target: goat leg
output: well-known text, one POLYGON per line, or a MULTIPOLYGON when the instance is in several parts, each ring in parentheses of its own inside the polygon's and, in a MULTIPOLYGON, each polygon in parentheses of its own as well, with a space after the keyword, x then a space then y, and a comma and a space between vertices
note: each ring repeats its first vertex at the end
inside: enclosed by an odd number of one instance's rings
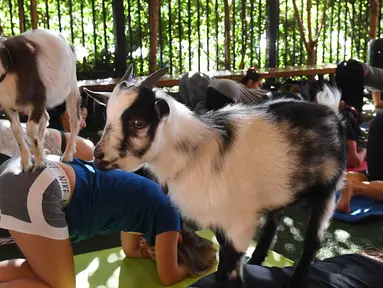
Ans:
POLYGON ((263 228, 259 239, 257 243, 256 248, 252 255, 247 264, 258 265, 262 265, 268 253, 268 251, 274 238, 279 224, 283 214, 282 210, 273 211, 269 212, 266 216, 266 222, 263 228))
POLYGON ((31 161, 31 154, 26 143, 24 138, 24 134, 20 121, 18 112, 14 110, 10 109, 4 108, 4 111, 11 123, 11 128, 18 144, 20 149, 20 154, 22 171, 25 172, 31 171, 33 167, 33 165, 31 161))
POLYGON ((34 164, 34 169, 41 169, 45 167, 45 155, 42 143, 39 138, 40 138, 41 133, 44 133, 45 128, 42 132, 38 129, 42 126, 46 120, 45 119, 45 109, 41 109, 40 107, 32 106, 30 109, 29 117, 26 125, 27 127, 27 134, 31 142, 31 149, 34 156, 35 163, 34 164))
POLYGON ((46 132, 46 126, 47 128, 48 124, 50 118, 48 112, 45 110, 44 109, 43 115, 40 120, 39 124, 38 133, 38 138, 41 144, 43 145, 45 130, 46 132))
POLYGON ((70 125, 70 135, 69 142, 62 157, 62 162, 69 162, 73 161, 73 157, 76 151, 76 139, 79 133, 80 123, 81 119, 80 110, 80 94, 76 83, 75 87, 72 88, 71 92, 66 100, 66 109, 69 117, 70 125))
POLYGON ((290 282, 290 288, 302 288, 306 287, 306 276, 315 257, 316 253, 320 248, 324 237, 324 233, 335 208, 335 184, 333 188, 323 187, 313 189, 320 189, 323 191, 318 191, 313 195, 325 195, 320 199, 316 198, 311 204, 311 213, 305 238, 303 252, 300 260, 295 269, 290 282))
POLYGON ((219 258, 219 263, 218 268, 216 274, 216 282, 225 282, 227 283, 226 287, 231 288, 241 288, 245 286, 241 277, 242 261, 243 253, 236 250, 233 244, 230 240, 226 239, 225 235, 221 232, 216 232, 217 241, 220 245, 219 258))

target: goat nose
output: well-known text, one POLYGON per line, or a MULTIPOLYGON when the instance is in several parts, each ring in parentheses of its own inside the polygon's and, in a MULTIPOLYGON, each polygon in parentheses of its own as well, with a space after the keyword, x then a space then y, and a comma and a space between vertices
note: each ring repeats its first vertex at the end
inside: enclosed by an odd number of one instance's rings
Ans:
POLYGON ((95 167, 96 167, 101 170, 107 170, 109 165, 110 165, 111 162, 102 160, 95 159, 94 162, 95 167))
POLYGON ((97 145, 95 148, 94 153, 93 151, 93 155, 95 159, 96 160, 102 160, 105 156, 105 155, 100 146, 97 145))

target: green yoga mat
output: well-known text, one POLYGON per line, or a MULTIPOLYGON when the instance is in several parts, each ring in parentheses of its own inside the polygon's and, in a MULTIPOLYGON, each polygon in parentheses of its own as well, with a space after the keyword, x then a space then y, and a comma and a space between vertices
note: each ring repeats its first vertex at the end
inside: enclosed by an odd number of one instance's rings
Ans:
MULTIPOLYGON (((119 247, 75 256, 75 263, 77 288, 155 288, 164 287, 158 277, 155 262, 150 259, 133 259, 125 258, 123 250, 119 247)), ((284 267, 293 265, 292 261, 276 253, 271 251, 265 261, 265 266, 273 266, 284 267)), ((200 277, 191 277, 168 287, 177 288, 183 288, 188 286, 197 281, 200 277)), ((213 232, 209 230, 198 231, 199 235, 212 241, 218 250, 218 243, 213 232)), ((255 249, 255 243, 253 241, 246 254, 249 257, 255 249)), ((205 276, 216 271, 217 267, 208 272, 205 276)))

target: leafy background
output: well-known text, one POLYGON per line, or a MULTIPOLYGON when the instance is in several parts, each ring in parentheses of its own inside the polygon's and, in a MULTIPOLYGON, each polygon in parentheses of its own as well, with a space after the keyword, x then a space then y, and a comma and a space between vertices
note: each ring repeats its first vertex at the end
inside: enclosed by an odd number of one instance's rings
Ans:
MULTIPOLYGON (((225 12, 224 1, 212 0, 162 0, 160 6, 158 54, 157 59, 158 66, 169 65, 171 74, 178 74, 191 70, 198 71, 224 70, 225 50, 225 12)), ((114 64, 114 28, 112 6, 112 0, 88 0, 84 1, 66 0, 37 0, 38 27, 61 31, 76 48, 78 59, 78 73, 80 79, 109 77, 113 74, 114 64)), ((321 34, 317 51, 317 63, 335 63, 351 57, 367 61, 370 8, 368 0, 349 0, 345 1, 329 0, 325 14, 326 22, 321 34)), ((251 66, 266 67, 266 1, 230 0, 229 4, 230 16, 230 70, 237 70, 240 66, 244 50, 243 63, 245 68, 251 66)), ((146 75, 148 70, 149 50, 149 9, 148 0, 125 0, 124 4, 126 28, 127 62, 134 63, 139 75, 146 75)), ((292 0, 279 0, 279 26, 277 47, 279 67, 299 65, 305 64, 306 54, 295 17, 292 0)), ((22 0, 0 0, 0 23, 6 37, 19 34, 19 2, 23 3, 25 14, 25 30, 31 29, 30 2, 22 0)), ((312 17, 313 30, 319 24, 323 8, 323 0, 313 0, 312 17)), ((300 10, 305 11, 306 0, 296 0, 300 10)), ((377 34, 381 35, 380 26, 377 34)))

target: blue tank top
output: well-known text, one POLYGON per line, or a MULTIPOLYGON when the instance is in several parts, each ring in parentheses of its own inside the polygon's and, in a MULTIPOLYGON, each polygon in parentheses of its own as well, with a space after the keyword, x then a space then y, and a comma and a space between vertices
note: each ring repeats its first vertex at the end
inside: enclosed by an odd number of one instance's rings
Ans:
POLYGON ((72 197, 69 203, 64 209, 66 215, 71 241, 76 242, 100 234, 104 235, 118 233, 122 231, 143 233, 148 245, 154 246, 156 235, 169 231, 180 231, 180 217, 178 212, 164 193, 159 185, 153 181, 133 173, 120 170, 103 171, 98 169, 90 162, 75 159, 70 165, 74 168, 76 175, 76 183, 72 197))

